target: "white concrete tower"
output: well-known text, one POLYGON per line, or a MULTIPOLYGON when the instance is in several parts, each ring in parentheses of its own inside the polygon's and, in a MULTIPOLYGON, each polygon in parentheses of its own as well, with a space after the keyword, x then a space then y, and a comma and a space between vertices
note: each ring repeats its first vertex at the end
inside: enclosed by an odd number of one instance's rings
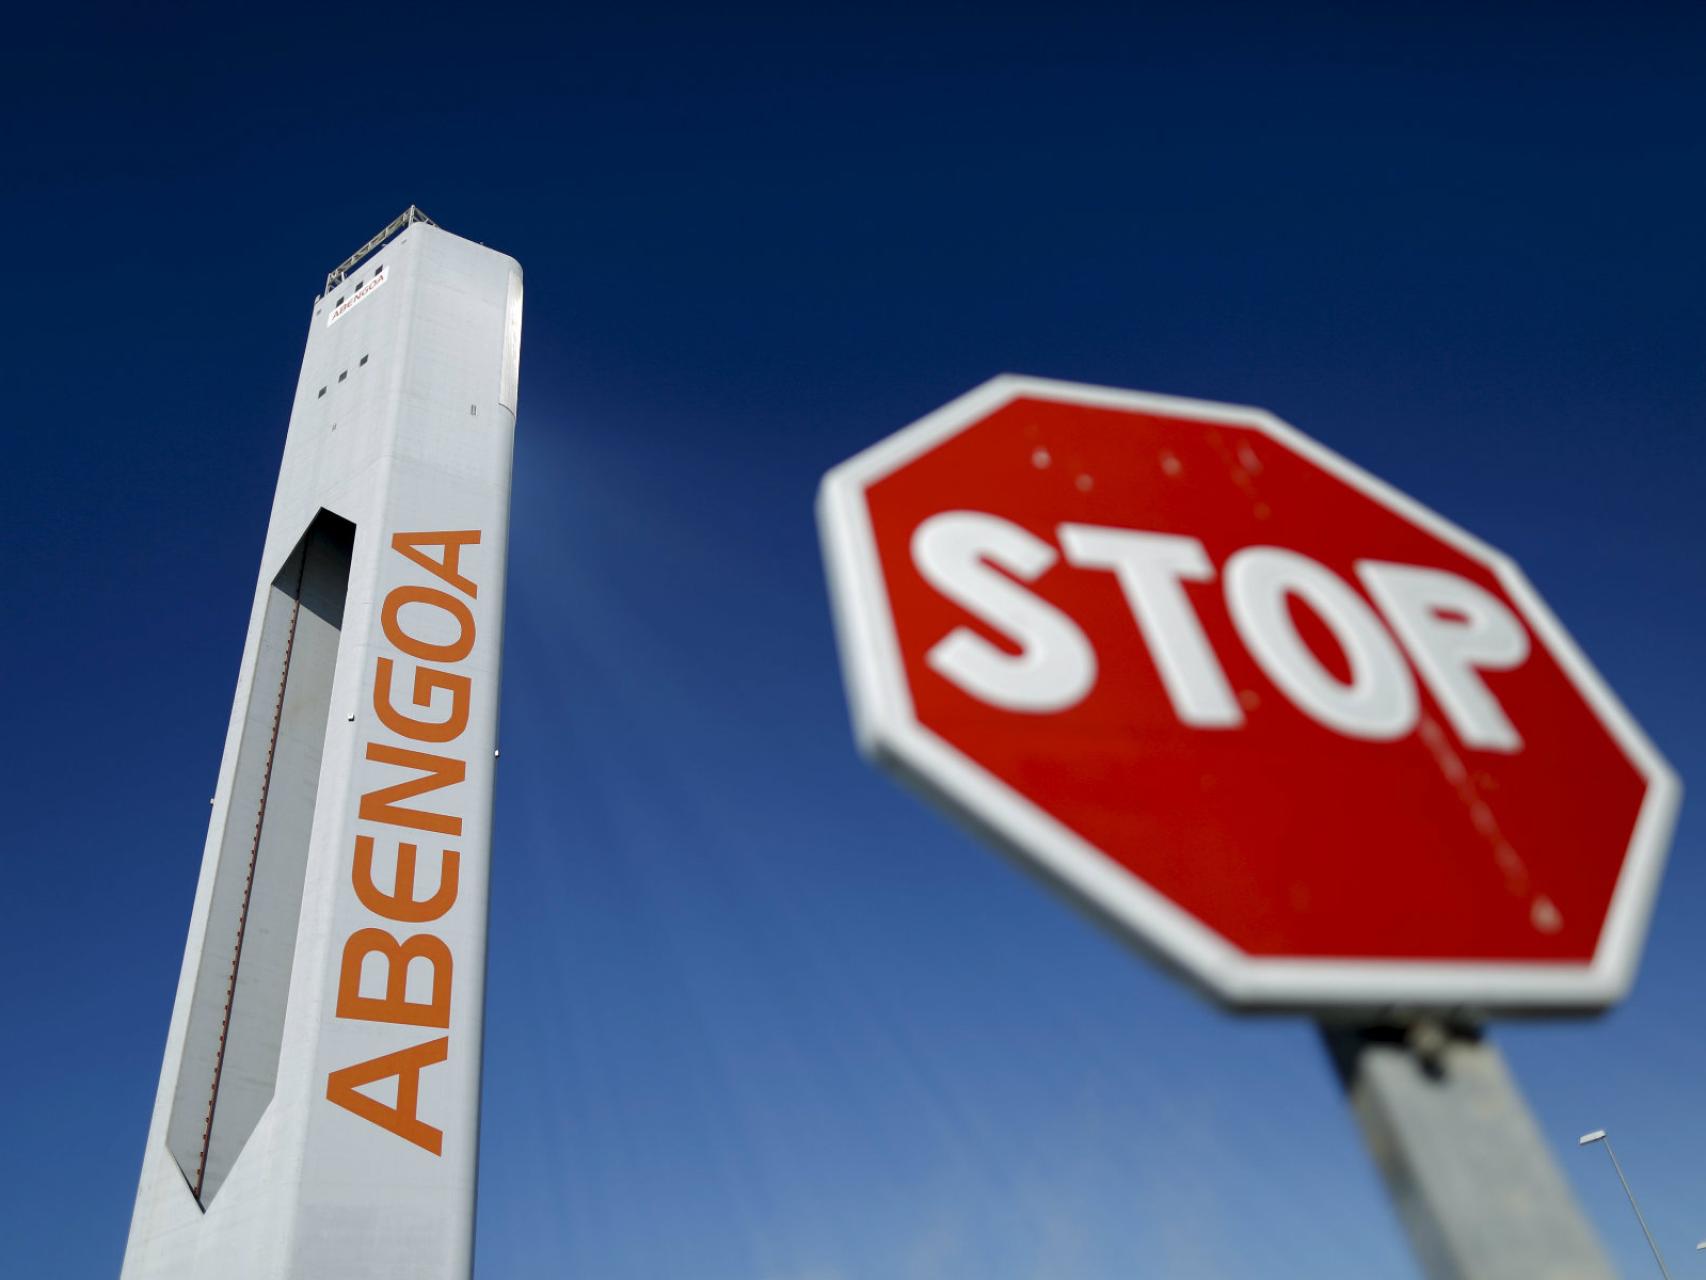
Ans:
POLYGON ((247 634, 124 1263, 125 1280, 425 1280, 471 1273, 493 772, 522 299, 522 273, 513 259, 442 231, 412 207, 330 275, 314 306, 247 634))

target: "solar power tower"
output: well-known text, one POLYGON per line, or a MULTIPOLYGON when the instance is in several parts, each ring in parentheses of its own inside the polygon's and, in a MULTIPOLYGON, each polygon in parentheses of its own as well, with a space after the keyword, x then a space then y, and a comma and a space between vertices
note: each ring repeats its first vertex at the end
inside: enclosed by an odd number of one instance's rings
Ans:
POLYGON ((413 207, 332 272, 315 303, 254 597, 124 1263, 125 1280, 466 1277, 471 1271, 493 768, 522 300, 522 271, 511 258, 443 231, 413 207))

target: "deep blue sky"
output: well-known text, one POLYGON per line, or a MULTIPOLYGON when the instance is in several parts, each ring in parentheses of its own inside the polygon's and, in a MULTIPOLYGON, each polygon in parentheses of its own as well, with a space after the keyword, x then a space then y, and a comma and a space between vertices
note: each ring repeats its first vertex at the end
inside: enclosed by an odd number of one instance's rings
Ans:
MULTIPOLYGON (((998 370, 1263 404, 1515 555, 1686 780, 1706 777, 1700 668, 1706 561, 1698 524, 1706 460, 1701 208, 1706 207, 1706 30, 1697 7, 1302 6, 1040 7, 1030 15, 955 9, 508 16, 477 6, 446 22, 404 7, 249 20, 59 9, 3 41, 6 414, 6 811, 0 1227, 10 1275, 114 1275, 123 1246, 253 581, 310 304, 325 271, 409 202, 525 264, 527 295, 492 914, 479 1261, 480 1276, 633 1278, 1413 1276, 1407 1251, 1306 1022, 1233 1020, 1203 1006, 856 760, 846 727, 810 510, 822 470, 998 370)), ((1640 983, 1607 1019, 1501 1028, 1497 1034, 1605 1241, 1632 1276, 1652 1266, 1608 1165, 1574 1136, 1608 1126, 1679 1276, 1706 1230, 1706 896, 1700 808, 1685 810, 1640 983)))

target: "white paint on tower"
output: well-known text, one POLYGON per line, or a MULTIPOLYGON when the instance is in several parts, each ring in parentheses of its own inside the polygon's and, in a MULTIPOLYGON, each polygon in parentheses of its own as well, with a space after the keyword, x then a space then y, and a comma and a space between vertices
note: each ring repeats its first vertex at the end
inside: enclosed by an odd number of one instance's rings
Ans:
POLYGON ((520 267, 510 258, 442 231, 412 208, 333 274, 313 313, 253 605, 124 1264, 125 1280, 465 1278, 471 1272, 493 769, 522 296, 520 267))

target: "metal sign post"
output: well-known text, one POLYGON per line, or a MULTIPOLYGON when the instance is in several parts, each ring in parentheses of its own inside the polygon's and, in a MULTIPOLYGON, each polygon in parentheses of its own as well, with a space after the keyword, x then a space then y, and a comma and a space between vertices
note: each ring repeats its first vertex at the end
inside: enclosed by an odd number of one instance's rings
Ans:
POLYGON ((1498 1049, 1476 1029, 1425 1020, 1385 1027, 1322 1023, 1321 1034, 1373 1156, 1428 1280, 1613 1280, 1615 1273, 1538 1130, 1498 1049))

